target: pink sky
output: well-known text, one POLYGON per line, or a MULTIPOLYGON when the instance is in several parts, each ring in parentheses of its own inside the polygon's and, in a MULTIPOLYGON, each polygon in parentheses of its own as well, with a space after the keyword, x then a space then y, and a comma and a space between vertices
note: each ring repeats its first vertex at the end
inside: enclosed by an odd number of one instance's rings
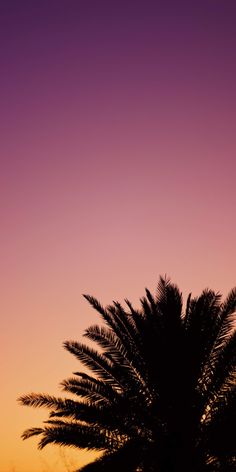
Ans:
MULTIPOLYGON (((33 390, 57 394, 59 382, 78 368, 78 363, 61 348, 64 339, 81 339, 84 329, 99 318, 81 297, 84 292, 96 295, 103 303, 130 298, 136 305, 146 286, 154 291, 159 275, 168 273, 186 295, 191 290, 195 295, 208 286, 224 294, 235 285, 235 263, 236 93, 235 88, 236 2, 201 0, 197 2, 177 1, 84 1, 16 2, 9 0, 1 3, 2 28, 1 75, 1 172, 0 176, 1 206, 1 279, 2 347, 4 355, 1 412, 4 424, 0 465, 1 472, 65 472, 59 448, 49 446, 44 452, 37 452, 35 440, 22 442, 20 435, 28 426, 39 426, 47 414, 17 406, 16 397, 33 390)), ((77 467, 87 460, 82 452, 76 452, 72 458, 77 467)), ((68 461, 72 454, 65 452, 68 461)))

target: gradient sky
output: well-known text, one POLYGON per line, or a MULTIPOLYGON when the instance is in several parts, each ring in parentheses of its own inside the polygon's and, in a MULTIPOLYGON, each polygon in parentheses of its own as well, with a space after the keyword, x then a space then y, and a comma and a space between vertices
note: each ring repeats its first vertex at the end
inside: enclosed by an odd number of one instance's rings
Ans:
POLYGON ((191 290, 195 295, 207 286, 226 294, 235 284, 236 124, 236 2, 227 0, 142 0, 39 0, 2 0, 0 4, 1 66, 0 82, 1 124, 1 170, 0 177, 1 235, 1 346, 3 353, 1 400, 0 472, 66 472, 65 461, 79 465, 90 459, 82 452, 71 454, 51 445, 42 452, 36 450, 36 440, 22 441, 19 436, 26 427, 39 426, 48 413, 17 406, 16 397, 32 391, 58 394, 60 381, 78 369, 78 362, 61 347, 64 339, 81 339, 85 327, 100 320, 80 295, 85 292, 95 295, 105 304, 128 297, 137 305, 145 286, 155 289, 159 274, 168 274, 180 287, 185 295, 191 290))

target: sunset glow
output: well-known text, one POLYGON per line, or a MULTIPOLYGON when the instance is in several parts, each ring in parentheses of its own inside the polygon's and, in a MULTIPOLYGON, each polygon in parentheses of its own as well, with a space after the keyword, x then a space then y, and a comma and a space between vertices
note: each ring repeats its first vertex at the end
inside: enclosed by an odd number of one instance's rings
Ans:
POLYGON ((19 395, 30 392, 45 392, 62 395, 58 384, 78 368, 78 362, 61 347, 65 339, 81 340, 85 327, 101 321, 82 296, 83 292, 93 294, 104 304, 127 297, 137 306, 146 286, 154 290, 160 274, 168 274, 179 286, 185 296, 190 292, 197 296, 206 286, 225 294, 235 285, 235 265, 236 91, 235 87, 236 3, 230 0, 168 1, 116 0, 24 1, 2 0, 1 5, 1 171, 0 175, 1 207, 1 294, 3 369, 3 383, 1 405, 2 428, 0 466, 1 472, 65 472, 66 467, 72 470, 90 460, 91 453, 64 451, 52 446, 39 453, 36 440, 22 441, 20 436, 25 428, 40 425, 47 413, 19 406, 16 400, 19 395))

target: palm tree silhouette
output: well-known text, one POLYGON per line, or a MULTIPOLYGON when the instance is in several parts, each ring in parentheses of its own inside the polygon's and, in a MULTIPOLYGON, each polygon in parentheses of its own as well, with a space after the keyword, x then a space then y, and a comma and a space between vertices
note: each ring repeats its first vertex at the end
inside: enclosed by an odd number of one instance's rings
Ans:
POLYGON ((235 425, 235 386, 236 334, 235 325, 236 313, 236 289, 231 290, 225 301, 221 303, 221 295, 207 289, 197 298, 189 297, 184 311, 180 290, 166 278, 160 277, 155 297, 146 288, 146 296, 141 299, 141 309, 137 310, 126 300, 126 310, 117 301, 105 308, 93 297, 85 295, 92 307, 99 312, 106 326, 91 326, 85 332, 85 337, 98 343, 99 351, 79 342, 67 341, 63 344, 93 375, 77 371, 73 377, 62 382, 63 390, 78 396, 78 400, 59 398, 42 394, 31 394, 23 396, 18 400, 24 405, 49 408, 50 414, 45 427, 26 430, 23 434, 23 439, 40 434, 39 449, 50 443, 94 450, 103 452, 100 458, 80 469, 81 472, 99 472, 114 471, 131 472, 144 471, 176 472, 235 471, 236 462, 235 425))

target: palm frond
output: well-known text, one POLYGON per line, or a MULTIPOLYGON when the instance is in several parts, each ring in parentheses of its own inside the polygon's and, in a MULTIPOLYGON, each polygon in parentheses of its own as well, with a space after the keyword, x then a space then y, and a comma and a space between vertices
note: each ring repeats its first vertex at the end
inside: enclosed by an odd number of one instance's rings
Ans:
MULTIPOLYGON (((210 374, 211 367, 209 360, 212 355, 212 350, 214 350, 215 338, 217 330, 217 320, 220 310, 220 303, 221 295, 209 290, 204 290, 200 296, 191 300, 189 306, 188 316, 184 325, 186 331, 189 368, 192 372, 192 377, 195 383, 203 375, 206 380, 210 374)), ((204 390, 204 385, 201 386, 204 390)))
POLYGON ((96 341, 104 350, 103 354, 109 359, 114 361, 123 367, 121 368, 126 370, 125 375, 128 385, 135 384, 134 388, 137 388, 146 395, 148 394, 149 390, 144 378, 142 374, 143 368, 143 364, 140 370, 140 365, 136 358, 135 353, 128 352, 121 341, 111 329, 107 329, 96 325, 88 328, 85 332, 85 336, 91 340, 96 341))
POLYGON ((32 393, 19 397, 18 401, 23 405, 38 408, 42 408, 40 407, 47 408, 61 408, 64 406, 68 406, 73 403, 73 400, 67 400, 53 396, 48 395, 39 393, 40 394, 32 393))
POLYGON ((79 359, 85 366, 90 368, 98 377, 98 378, 107 382, 111 384, 116 388, 123 388, 123 386, 119 379, 119 375, 115 375, 115 368, 114 370, 115 363, 107 359, 104 355, 100 354, 95 350, 81 343, 73 341, 67 341, 63 344, 65 348, 79 359))
POLYGON ((42 434, 44 430, 45 429, 34 427, 29 429, 28 429, 23 432, 22 436, 21 436, 23 440, 25 440, 31 437, 42 434))
POLYGON ((105 353, 110 355, 111 358, 116 360, 116 362, 124 363, 128 356, 128 354, 122 342, 111 329, 104 328, 97 325, 93 325, 85 330, 84 336, 93 341, 97 342, 104 351, 105 349, 105 353))
POLYGON ((216 349, 212 352, 207 363, 208 369, 206 376, 206 372, 203 372, 203 380, 205 385, 206 391, 209 397, 213 398, 217 395, 217 391, 221 389, 225 385, 227 385, 229 379, 235 376, 236 381, 236 329, 228 337, 224 339, 216 349))
POLYGON ((89 450, 111 450, 118 446, 117 440, 114 436, 99 428, 92 426, 92 427, 70 423, 70 424, 65 422, 61 425, 57 426, 52 425, 51 427, 45 427, 41 433, 39 433, 42 437, 38 445, 39 449, 43 449, 46 445, 54 443, 61 446, 65 446, 76 447, 81 449, 85 448, 89 450))
POLYGON ((171 332, 175 331, 180 329, 181 325, 182 315, 182 295, 176 285, 171 283, 169 279, 160 277, 159 284, 158 283, 157 293, 156 306, 158 311, 165 329, 171 332))
POLYGON ((169 278, 165 275, 164 277, 162 276, 159 277, 159 280, 156 291, 156 302, 160 303, 163 302, 165 303, 167 294, 167 289, 171 282, 170 283, 170 278, 169 278))
POLYGON ((224 316, 229 315, 234 313, 236 310, 236 287, 234 287, 229 293, 226 298, 222 305, 222 309, 221 309, 223 317, 224 316))
POLYGON ((90 377, 89 379, 85 379, 71 378, 64 380, 61 384, 64 391, 72 393, 76 395, 87 399, 95 403, 112 404, 118 397, 117 393, 108 383, 108 385, 104 382, 99 381, 90 377))
POLYGON ((134 326, 129 315, 126 313, 118 302, 114 302, 113 305, 108 305, 107 310, 109 312, 110 318, 109 326, 120 340, 123 344, 127 352, 134 352, 138 355, 137 347, 137 343, 138 339, 136 337, 136 331, 134 326))
POLYGON ((155 300, 153 296, 149 290, 150 289, 145 288, 146 295, 152 309, 154 312, 156 309, 156 304, 155 300))

